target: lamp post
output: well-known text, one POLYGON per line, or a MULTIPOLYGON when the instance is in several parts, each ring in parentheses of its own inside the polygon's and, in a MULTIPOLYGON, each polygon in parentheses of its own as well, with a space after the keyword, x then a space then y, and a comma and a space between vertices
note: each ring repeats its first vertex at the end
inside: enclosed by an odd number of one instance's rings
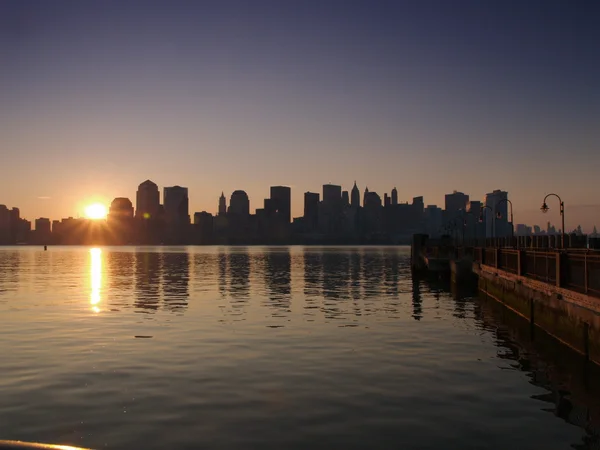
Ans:
POLYGON ((561 229, 562 234, 561 239, 562 243, 562 247, 564 250, 566 244, 565 239, 565 228, 564 207, 564 203, 560 197, 557 194, 552 193, 545 195, 542 205, 540 209, 543 213, 546 213, 550 210, 546 202, 546 199, 551 196, 555 196, 559 200, 560 204, 560 211, 562 223, 562 231, 561 229))
POLYGON ((484 215, 483 212, 485 209, 489 209, 492 215, 492 238, 495 237, 495 225, 494 212, 491 207, 487 206, 488 205, 483 205, 480 213, 479 222, 482 223, 483 223, 484 219, 484 215))
MULTIPOLYGON (((512 203, 508 198, 504 198, 497 202, 495 206, 495 209, 499 209, 497 207, 503 202, 505 202, 509 204, 510 208, 510 212, 511 232, 511 239, 514 239, 514 228, 513 211, 513 207, 512 203)), ((496 216, 498 219, 502 219, 502 215, 499 211, 496 216)), ((511 244, 512 246, 512 241, 511 244)))

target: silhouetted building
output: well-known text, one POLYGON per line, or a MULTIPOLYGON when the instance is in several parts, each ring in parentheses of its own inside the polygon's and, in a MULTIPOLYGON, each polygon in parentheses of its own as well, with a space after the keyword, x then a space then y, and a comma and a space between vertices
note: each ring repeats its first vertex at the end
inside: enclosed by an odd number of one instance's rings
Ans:
POLYGON ((213 242, 214 218, 211 214, 205 211, 200 212, 196 212, 194 215, 194 242, 200 244, 208 244, 213 242))
POLYGON ((365 206, 366 202, 367 194, 368 196, 369 191, 368 187, 366 187, 363 195, 363 206, 365 206))
POLYGON ((114 199, 111 203, 109 208, 109 212, 107 218, 108 220, 120 218, 133 218, 134 214, 134 209, 131 201, 127 198, 120 197, 114 199))
POLYGON ((219 199, 218 214, 218 215, 222 216, 226 214, 227 212, 226 198, 225 197, 223 191, 219 199))
POLYGON ((109 237, 110 242, 116 244, 127 244, 132 242, 134 231, 134 221, 133 223, 134 212, 133 205, 129 199, 120 197, 121 198, 115 198, 111 203, 107 219, 107 225, 110 232, 109 237))
POLYGON ((180 186, 164 187, 164 206, 165 218, 168 224, 190 224, 189 209, 188 189, 180 186))
POLYGON ((481 220, 482 203, 479 201, 469 201, 467 204, 465 217, 466 223, 465 237, 469 239, 476 239, 485 238, 485 217, 481 220))
POLYGON ((384 196, 384 207, 389 207, 391 204, 391 200, 387 193, 385 193, 384 196))
POLYGON ((342 197, 341 195, 342 202, 342 206, 345 207, 349 206, 350 204, 349 195, 348 191, 342 191, 342 197))
POLYGON ((230 203, 228 211, 231 215, 232 214, 239 216, 249 216, 250 210, 249 198, 245 191, 241 190, 237 190, 232 193, 230 200, 230 203))
POLYGON ((367 192, 365 194, 364 204, 363 208, 364 208, 366 232, 369 234, 378 233, 382 232, 382 201, 380 196, 375 192, 367 192))
POLYGON ((323 202, 328 205, 332 205, 341 202, 341 186, 331 184, 323 185, 323 202))
POLYGON ((154 219, 158 217, 160 206, 160 195, 158 187, 155 183, 149 180, 146 180, 138 186, 138 189, 136 195, 136 208, 135 215, 137 218, 154 219))
POLYGON ((455 191, 451 194, 445 194, 445 210, 448 214, 448 220, 454 217, 456 212, 462 210, 464 211, 469 200, 469 196, 461 192, 455 191))
POLYGON ((32 234, 32 243, 39 244, 46 244, 50 243, 52 238, 51 231, 51 222, 49 218, 39 218, 35 220, 35 229, 32 234))
POLYGON ((351 193, 351 206, 354 208, 359 208, 360 206, 360 193, 355 180, 351 193))
POLYGON ((10 224, 11 220, 10 211, 5 205, 0 205, 0 244, 6 244, 10 243, 10 224))
POLYGON ((396 188, 397 187, 394 187, 391 193, 391 203, 393 206, 398 205, 398 192, 396 188))
POLYGON ((435 205, 429 205, 424 209, 425 231, 430 237, 434 238, 438 238, 442 234, 443 226, 443 210, 435 205))
POLYGON ((319 193, 306 192, 304 195, 304 214, 305 224, 307 231, 311 232, 316 230, 318 226, 319 216, 318 218, 320 196, 319 193))
POLYGON ((286 186, 272 186, 270 189, 270 198, 273 202, 276 213, 281 217, 285 224, 289 224, 291 221, 291 188, 286 186))
POLYGON ((484 213, 486 220, 486 233, 487 237, 503 237, 510 236, 511 232, 508 220, 508 202, 506 201, 508 194, 507 192, 500 190, 494 190, 493 192, 486 194, 485 203, 491 210, 485 209, 484 213))

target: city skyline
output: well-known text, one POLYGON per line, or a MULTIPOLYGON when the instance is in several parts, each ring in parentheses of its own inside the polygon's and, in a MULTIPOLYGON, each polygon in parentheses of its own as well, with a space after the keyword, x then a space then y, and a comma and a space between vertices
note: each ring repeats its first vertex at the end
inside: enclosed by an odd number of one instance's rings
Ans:
MULTIPOLYGON (((191 211, 214 210, 214 196, 243 188, 251 198, 267 198, 270 186, 287 185, 301 193, 328 181, 350 188, 354 180, 382 194, 396 185, 401 200, 423 195, 429 204, 442 205, 443 195, 454 190, 483 194, 493 185, 510 191, 521 222, 535 223, 544 194, 556 192, 565 200, 567 228, 591 227, 600 213, 600 203, 589 186, 598 168, 600 96, 597 50, 600 34, 596 21, 600 6, 592 2, 581 4, 547 1, 484 3, 470 1, 409 3, 381 2, 304 2, 292 5, 272 1, 211 3, 203 2, 105 2, 101 4, 60 1, 49 3, 7 0, 1 5, 0 52, 3 56, 0 122, 0 166, 6 168, 0 182, 3 203, 20 206, 25 217, 77 216, 89 202, 100 201, 107 205, 117 195, 134 199, 133 181, 150 177, 161 186, 184 185, 191 191, 191 211)), ((296 194, 292 201, 292 216, 301 216, 302 198, 296 194)))
MULTIPOLYGON (((226 196, 223 190, 214 203, 213 209, 192 209, 188 189, 179 185, 169 186, 160 186, 152 180, 148 179, 139 184, 135 195, 131 197, 118 196, 106 203, 95 201, 84 205, 82 214, 59 217, 51 216, 26 217, 18 205, 4 205, 7 209, 18 208, 21 219, 30 221, 32 225, 40 220, 55 220, 77 218, 97 220, 109 218, 114 206, 116 214, 131 210, 126 214, 139 220, 166 214, 167 220, 181 221, 190 224, 195 222, 195 215, 208 214, 215 217, 228 214, 255 215, 270 209, 283 214, 284 222, 290 224, 295 219, 312 220, 312 214, 316 214, 321 202, 340 201, 348 207, 364 207, 369 201, 369 195, 376 195, 371 199, 382 208, 398 204, 410 205, 409 201, 399 196, 396 187, 381 194, 365 185, 361 190, 355 180, 351 189, 331 183, 322 184, 318 190, 313 189, 295 195, 302 197, 302 211, 297 215, 285 205, 294 205, 293 189, 288 186, 269 186, 269 194, 263 199, 253 199, 242 189, 238 189, 226 196), (171 201, 166 200, 170 191, 174 193, 171 201), (311 213, 309 203, 316 203, 311 213), (309 196, 315 196, 314 202, 309 201, 309 196), (234 198, 235 206, 231 211, 231 203, 234 198)), ((444 201, 439 204, 431 204, 421 196, 412 197, 412 201, 422 201, 425 221, 441 222, 432 230, 427 230, 427 225, 424 231, 437 234, 452 220, 456 219, 456 212, 462 211, 468 214, 471 228, 477 219, 487 222, 485 235, 509 235, 509 229, 497 230, 490 224, 491 210, 500 215, 506 227, 510 219, 507 199, 514 203, 506 191, 495 189, 483 195, 483 201, 457 190, 444 194, 444 201), (445 215, 438 220, 427 216, 434 213, 436 209, 445 215), (490 210, 486 212, 482 209, 483 205, 490 210)), ((521 213, 517 209, 517 218, 512 225, 515 234, 521 234, 527 230, 538 229, 556 232, 560 227, 555 228, 552 216, 548 217, 540 211, 536 212, 539 220, 530 222, 521 220, 521 213)), ((585 233, 596 232, 596 222, 588 226, 584 226, 580 223, 571 228, 565 220, 566 233, 579 229, 585 233)))

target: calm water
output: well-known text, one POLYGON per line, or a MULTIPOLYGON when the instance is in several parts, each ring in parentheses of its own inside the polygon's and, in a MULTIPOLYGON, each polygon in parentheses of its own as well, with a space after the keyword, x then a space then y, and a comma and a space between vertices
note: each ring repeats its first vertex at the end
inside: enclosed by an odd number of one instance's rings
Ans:
POLYGON ((487 300, 451 293, 444 282, 411 278, 408 248, 229 248, 225 247, 119 248, 50 247, 46 253, 37 248, 0 248, 0 350, 2 357, 0 384, 0 439, 21 439, 104 448, 378 448, 543 449, 598 448, 598 379, 581 361, 537 332, 533 343, 527 325, 487 300))

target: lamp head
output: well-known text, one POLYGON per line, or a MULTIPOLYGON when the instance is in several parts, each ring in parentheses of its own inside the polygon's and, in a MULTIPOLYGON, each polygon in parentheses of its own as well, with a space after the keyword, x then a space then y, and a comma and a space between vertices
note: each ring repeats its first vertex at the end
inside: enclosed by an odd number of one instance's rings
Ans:
POLYGON ((549 208, 546 202, 544 202, 541 207, 540 209, 543 213, 547 213, 549 209, 549 208))

